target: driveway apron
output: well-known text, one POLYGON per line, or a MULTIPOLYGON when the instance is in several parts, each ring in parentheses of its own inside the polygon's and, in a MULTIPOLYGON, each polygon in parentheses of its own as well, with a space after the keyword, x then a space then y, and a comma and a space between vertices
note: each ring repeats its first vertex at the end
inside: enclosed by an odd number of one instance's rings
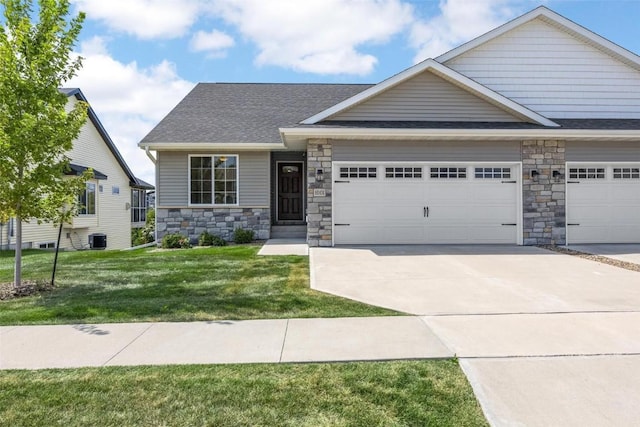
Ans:
POLYGON ((311 248, 312 288, 420 316, 440 340, 457 356, 490 423, 497 426, 525 425, 530 426, 614 426, 637 425, 640 415, 640 273, 534 247, 499 246, 387 246, 311 248))

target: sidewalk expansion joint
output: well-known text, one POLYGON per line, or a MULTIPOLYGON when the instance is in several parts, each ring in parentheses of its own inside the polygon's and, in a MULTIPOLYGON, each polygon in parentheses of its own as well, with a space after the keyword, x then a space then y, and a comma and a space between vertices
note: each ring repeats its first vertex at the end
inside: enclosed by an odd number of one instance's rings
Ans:
POLYGON ((290 319, 286 319, 285 331, 284 334, 281 349, 279 358, 278 363, 282 363, 283 354, 288 332, 288 327, 290 319))
POLYGON ((124 346, 112 356, 101 365, 105 366, 110 362, 136 341, 150 329, 155 325, 155 323, 151 323, 150 325, 128 343, 124 346))

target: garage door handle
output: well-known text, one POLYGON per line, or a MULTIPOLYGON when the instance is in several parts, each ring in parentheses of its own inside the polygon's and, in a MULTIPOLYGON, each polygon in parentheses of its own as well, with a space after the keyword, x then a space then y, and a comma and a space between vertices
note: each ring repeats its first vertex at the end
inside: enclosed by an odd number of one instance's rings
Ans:
POLYGON ((424 207, 423 210, 423 216, 425 217, 429 217, 429 207, 424 207))
POLYGON ((578 223, 568 223, 567 226, 580 226, 580 224, 578 223))

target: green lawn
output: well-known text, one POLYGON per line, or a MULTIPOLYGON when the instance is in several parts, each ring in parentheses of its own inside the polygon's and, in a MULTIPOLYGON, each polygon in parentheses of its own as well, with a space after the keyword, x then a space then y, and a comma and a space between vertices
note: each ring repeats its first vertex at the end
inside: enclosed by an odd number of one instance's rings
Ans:
POLYGON ((25 426, 287 426, 487 426, 486 422, 469 385, 455 360, 372 363, 271 365, 242 365, 105 368, 38 371, 0 371, 0 425, 16 427, 25 426))
MULTIPOLYGON (((314 291, 309 288, 308 258, 299 256, 263 257, 256 256, 260 246, 251 245, 166 251, 140 250, 128 252, 114 251, 90 251, 61 253, 56 283, 58 288, 40 295, 0 302, 0 325, 161 321, 232 320, 271 318, 368 316, 393 315, 398 313, 314 291)), ((24 276, 28 279, 49 279, 51 271, 53 252, 26 251, 24 258, 24 276)), ((13 252, 0 251, 0 282, 11 282, 13 272, 13 252)))

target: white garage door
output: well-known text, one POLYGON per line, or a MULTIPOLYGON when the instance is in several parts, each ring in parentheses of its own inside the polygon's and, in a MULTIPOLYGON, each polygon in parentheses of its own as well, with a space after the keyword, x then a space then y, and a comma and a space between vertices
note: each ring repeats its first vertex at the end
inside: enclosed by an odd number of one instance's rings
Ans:
POLYGON ((445 165, 421 163, 409 164, 349 164, 335 163, 334 168, 334 194, 333 203, 335 244, 375 244, 518 243, 518 220, 519 164, 449 164, 445 165))
POLYGON ((567 243, 640 243, 640 164, 579 164, 567 163, 567 243))

